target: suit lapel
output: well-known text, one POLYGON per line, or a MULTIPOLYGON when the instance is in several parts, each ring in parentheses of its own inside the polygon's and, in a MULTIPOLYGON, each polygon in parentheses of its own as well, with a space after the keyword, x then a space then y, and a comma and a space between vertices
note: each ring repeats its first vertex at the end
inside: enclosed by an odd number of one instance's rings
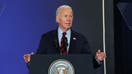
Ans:
POLYGON ((71 37, 70 41, 69 52, 67 53, 72 53, 76 51, 76 37, 73 31, 71 31, 71 37))
POLYGON ((60 52, 60 50, 58 37, 58 33, 57 28, 54 32, 53 39, 54 37, 54 41, 53 41, 55 49, 59 54, 60 52))

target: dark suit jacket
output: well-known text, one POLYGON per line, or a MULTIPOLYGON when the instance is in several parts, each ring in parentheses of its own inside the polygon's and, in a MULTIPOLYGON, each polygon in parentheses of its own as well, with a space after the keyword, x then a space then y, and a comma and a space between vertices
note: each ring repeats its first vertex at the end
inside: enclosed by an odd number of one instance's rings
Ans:
MULTIPOLYGON (((59 45, 58 34, 58 30, 55 30, 51 31, 43 35, 42 36, 41 40, 40 41, 39 47, 37 53, 38 54, 60 54, 61 53, 59 45)), ((71 36, 69 50, 68 54, 91 54, 90 48, 89 47, 88 42, 84 36, 72 30, 71 32, 71 36)))
MULTIPOLYGON (((37 54, 60 54, 61 53, 59 45, 58 34, 58 30, 57 29, 52 31, 51 31, 43 35, 42 36, 41 40, 40 41, 39 47, 37 51, 37 54)), ((69 50, 68 54, 85 54, 92 55, 91 52, 91 50, 90 50, 88 42, 86 38, 82 35, 72 30, 71 32, 71 36, 69 50)), ((95 68, 96 68, 100 66, 100 64, 98 64, 94 57, 90 59, 94 59, 93 60, 94 65, 93 63, 94 67, 95 68)))

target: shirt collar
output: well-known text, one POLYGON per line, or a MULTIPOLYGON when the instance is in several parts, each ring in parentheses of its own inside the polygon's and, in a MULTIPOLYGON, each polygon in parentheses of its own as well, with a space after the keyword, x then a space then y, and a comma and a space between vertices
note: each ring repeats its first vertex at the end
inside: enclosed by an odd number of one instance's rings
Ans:
MULTIPOLYGON (((63 32, 61 28, 59 26, 58 28, 58 32, 59 36, 61 36, 63 32)), ((68 34, 71 34, 71 29, 70 29, 66 31, 66 37, 70 35, 68 34)))

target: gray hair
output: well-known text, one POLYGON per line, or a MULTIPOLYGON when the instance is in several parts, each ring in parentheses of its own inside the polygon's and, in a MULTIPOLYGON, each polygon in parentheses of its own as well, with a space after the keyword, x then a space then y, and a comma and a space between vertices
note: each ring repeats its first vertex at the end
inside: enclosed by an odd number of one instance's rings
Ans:
POLYGON ((72 7, 68 5, 62 5, 58 7, 56 11, 56 16, 57 16, 62 8, 67 8, 72 9, 72 7))

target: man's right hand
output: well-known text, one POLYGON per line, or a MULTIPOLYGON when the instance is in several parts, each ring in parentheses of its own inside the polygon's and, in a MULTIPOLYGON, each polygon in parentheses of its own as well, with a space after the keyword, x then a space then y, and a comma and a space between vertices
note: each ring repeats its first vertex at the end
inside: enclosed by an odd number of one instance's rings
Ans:
POLYGON ((24 54, 24 56, 23 57, 25 62, 28 63, 30 62, 31 56, 31 55, 35 54, 32 52, 29 54, 24 54))

